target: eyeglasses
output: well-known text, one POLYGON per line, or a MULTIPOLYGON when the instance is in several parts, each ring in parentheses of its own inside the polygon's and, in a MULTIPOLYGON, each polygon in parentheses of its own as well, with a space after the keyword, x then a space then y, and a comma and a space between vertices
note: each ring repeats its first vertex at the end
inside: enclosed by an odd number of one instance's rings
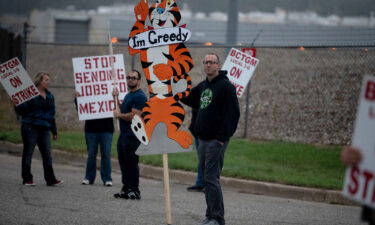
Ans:
POLYGON ((132 77, 128 76, 125 78, 128 80, 138 80, 140 79, 136 77, 132 77))
POLYGON ((203 61, 204 66, 205 65, 209 65, 218 64, 218 62, 210 61, 203 61))

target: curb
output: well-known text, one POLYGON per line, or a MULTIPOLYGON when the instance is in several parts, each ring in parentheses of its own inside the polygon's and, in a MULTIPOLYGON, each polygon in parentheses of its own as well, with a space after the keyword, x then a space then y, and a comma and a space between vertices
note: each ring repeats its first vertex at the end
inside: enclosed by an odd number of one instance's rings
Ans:
MULTIPOLYGON (((307 201, 320 202, 333 204, 352 205, 359 205, 351 200, 346 199, 341 195, 341 191, 302 187, 286 185, 274 183, 263 182, 226 177, 221 177, 221 184, 224 189, 229 189, 237 192, 285 198, 307 201)), ((85 167, 87 156, 84 154, 66 152, 61 150, 53 149, 53 157, 55 162, 76 166, 85 167)), ((170 169, 169 172, 170 180, 176 183, 191 185, 195 182, 196 173, 192 172, 170 169)), ((163 168, 140 164, 140 176, 158 180, 163 180, 163 168)), ((22 155, 22 144, 16 144, 3 141, 0 141, 0 153, 7 153, 15 155, 22 155)), ((120 169, 117 160, 111 159, 113 171, 120 172, 120 169)), ((40 154, 33 155, 40 158, 40 154)))

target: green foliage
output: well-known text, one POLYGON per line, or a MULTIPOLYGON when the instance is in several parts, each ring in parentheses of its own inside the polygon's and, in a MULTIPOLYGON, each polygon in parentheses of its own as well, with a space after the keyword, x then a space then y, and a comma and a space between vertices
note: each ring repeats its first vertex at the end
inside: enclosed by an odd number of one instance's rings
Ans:
MULTIPOLYGON (((339 158, 341 148, 336 146, 316 146, 304 144, 275 141, 271 142, 252 142, 247 140, 233 139, 227 149, 225 155, 224 166, 222 175, 225 176, 287 184, 301 186, 313 187, 329 189, 341 189, 345 168, 340 162, 339 158)), ((58 140, 53 143, 53 148, 60 149, 75 153, 86 154, 86 147, 83 132, 60 132, 58 140)), ((169 158, 169 167, 172 169, 179 169, 189 171, 196 171, 197 167, 197 157, 195 151, 187 153, 180 153, 168 154, 169 158)), ((18 143, 22 142, 19 131, 0 131, 0 140, 8 141, 18 143)), ((141 163, 162 167, 162 155, 149 155, 140 157, 141 163)), ((118 136, 116 133, 113 138, 112 151, 112 157, 117 157, 116 145, 118 136)))
POLYGON ((13 130, 9 131, 4 131, 0 132, 0 140, 4 141, 8 141, 14 143, 22 143, 22 138, 19 130, 13 130))
MULTIPOLYGON (((223 176, 233 177, 263 181, 274 182, 293 185, 331 189, 341 189, 345 169, 339 160, 340 148, 331 146, 319 147, 305 144, 281 142, 250 142, 245 140, 233 139, 225 153, 224 167, 222 173, 223 176)), ((196 171, 197 167, 197 158, 195 152, 186 153, 169 154, 169 163, 170 168, 192 171, 196 171)), ((155 156, 142 156, 140 161, 144 163, 157 166, 162 166, 162 158, 159 154, 155 156)))

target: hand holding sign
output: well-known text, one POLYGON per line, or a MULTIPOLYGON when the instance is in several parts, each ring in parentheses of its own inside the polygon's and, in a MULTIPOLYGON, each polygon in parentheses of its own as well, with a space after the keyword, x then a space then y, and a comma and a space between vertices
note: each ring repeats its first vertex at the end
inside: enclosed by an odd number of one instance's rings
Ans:
POLYGON ((148 13, 148 0, 140 0, 140 1, 136 7, 134 9, 135 14, 138 21, 145 21, 147 17, 148 13))
POLYGON ((345 147, 341 153, 341 160, 345 165, 349 166, 353 166, 359 163, 362 159, 362 155, 359 149, 352 147, 345 147))
POLYGON ((11 98, 11 102, 12 102, 14 106, 17 106, 18 102, 19 101, 13 98, 11 98))

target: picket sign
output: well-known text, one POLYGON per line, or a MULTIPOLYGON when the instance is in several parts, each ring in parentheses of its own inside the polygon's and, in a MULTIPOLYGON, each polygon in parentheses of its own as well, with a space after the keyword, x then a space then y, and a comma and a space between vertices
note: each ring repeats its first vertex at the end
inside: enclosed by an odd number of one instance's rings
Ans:
POLYGON ((238 97, 242 97, 243 93, 247 86, 255 70, 259 63, 258 59, 239 50, 232 48, 229 53, 222 67, 222 71, 223 70, 229 71, 228 72, 227 76, 232 83, 236 89, 236 93, 238 97))
POLYGON ((352 140, 352 146, 359 149, 362 154, 362 161, 357 165, 352 167, 348 167, 346 171, 342 193, 348 198, 375 209, 375 135, 375 77, 367 75, 364 78, 359 102, 356 121, 355 122, 355 127, 352 140))
POLYGON ((4 88, 15 104, 17 106, 41 94, 40 93, 30 78, 28 74, 17 57, 16 57, 7 61, 0 65, 0 81, 4 88))
POLYGON ((118 54, 114 55, 92 56, 74 58, 72 59, 73 63, 74 77, 76 92, 80 93, 77 100, 79 120, 87 120, 113 117, 113 112, 115 109, 115 102, 112 95, 114 84, 117 83, 117 87, 119 91, 119 99, 123 99, 127 91, 127 86, 124 62, 122 54, 118 54))

